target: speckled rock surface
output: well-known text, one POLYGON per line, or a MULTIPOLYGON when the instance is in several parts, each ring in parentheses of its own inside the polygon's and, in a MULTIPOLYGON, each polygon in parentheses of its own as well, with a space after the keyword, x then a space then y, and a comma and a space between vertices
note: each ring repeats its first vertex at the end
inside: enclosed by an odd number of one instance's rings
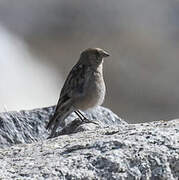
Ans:
MULTIPOLYGON (((0 147, 10 146, 10 145, 22 143, 29 143, 45 139, 48 137, 49 133, 45 128, 50 116, 52 115, 54 110, 55 106, 51 106, 53 107, 48 107, 39 109, 29 110, 25 110, 18 112, 8 112, 0 113, 0 147)), ((96 129, 112 125, 119 125, 124 126, 122 125, 128 124, 125 121, 120 118, 110 110, 106 108, 102 107, 98 107, 93 110, 85 113, 83 114, 89 119, 99 123, 99 126, 95 126, 95 125, 91 123, 89 124, 83 124, 72 130, 75 132, 96 129)), ((72 113, 66 120, 67 124, 73 121, 77 117, 75 113, 72 113)))
POLYGON ((34 142, 30 144, 20 144, 0 149, 0 179, 75 179, 73 180, 82 179, 86 180, 96 179, 100 179, 139 180, 179 180, 179 119, 168 121, 160 121, 140 124, 114 123, 103 126, 89 130, 68 135, 59 136, 59 137, 47 140, 38 138, 38 142, 34 142))

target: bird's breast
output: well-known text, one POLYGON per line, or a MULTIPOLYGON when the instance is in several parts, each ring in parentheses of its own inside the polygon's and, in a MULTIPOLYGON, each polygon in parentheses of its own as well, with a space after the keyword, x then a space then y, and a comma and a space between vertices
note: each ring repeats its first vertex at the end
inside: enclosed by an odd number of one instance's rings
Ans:
POLYGON ((78 108, 82 110, 86 110, 102 104, 104 100, 105 94, 105 85, 103 77, 102 72, 94 72, 90 78, 89 81, 89 83, 87 83, 87 87, 86 85, 84 96, 80 98, 77 104, 78 108))

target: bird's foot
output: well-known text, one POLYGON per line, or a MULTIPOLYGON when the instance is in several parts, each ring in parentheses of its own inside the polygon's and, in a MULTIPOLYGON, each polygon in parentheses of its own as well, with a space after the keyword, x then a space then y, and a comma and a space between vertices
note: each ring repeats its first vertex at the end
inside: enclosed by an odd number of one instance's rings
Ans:
POLYGON ((85 123, 92 123, 98 125, 100 124, 96 122, 95 122, 92 120, 90 120, 86 118, 82 119, 82 122, 85 123))

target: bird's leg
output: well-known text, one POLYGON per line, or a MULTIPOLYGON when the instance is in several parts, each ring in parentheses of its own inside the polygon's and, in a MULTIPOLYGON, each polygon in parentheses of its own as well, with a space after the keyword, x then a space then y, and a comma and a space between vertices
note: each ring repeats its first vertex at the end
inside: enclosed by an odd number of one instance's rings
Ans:
POLYGON ((84 115, 83 115, 77 110, 75 111, 74 111, 78 117, 82 120, 85 118, 84 115))
POLYGON ((86 119, 88 119, 78 110, 76 110, 75 113, 79 116, 81 120, 86 119))
POLYGON ((75 112, 81 120, 85 123, 93 123, 98 125, 99 124, 95 122, 86 118, 79 110, 76 110, 75 112))

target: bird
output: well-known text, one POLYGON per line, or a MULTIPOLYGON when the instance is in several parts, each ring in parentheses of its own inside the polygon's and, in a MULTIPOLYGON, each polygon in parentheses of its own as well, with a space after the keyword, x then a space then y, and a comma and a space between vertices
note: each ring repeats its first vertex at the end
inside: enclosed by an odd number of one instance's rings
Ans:
POLYGON ((82 121, 86 119, 81 112, 95 107, 102 104, 104 100, 105 96, 106 89, 104 80, 103 75, 103 62, 104 58, 110 56, 108 52, 100 48, 90 48, 83 50, 78 61, 73 67, 67 77, 61 91, 60 96, 53 115, 50 119, 45 129, 51 129, 51 133, 49 138, 55 137, 55 134, 58 127, 63 125, 67 117, 74 111, 82 121))

